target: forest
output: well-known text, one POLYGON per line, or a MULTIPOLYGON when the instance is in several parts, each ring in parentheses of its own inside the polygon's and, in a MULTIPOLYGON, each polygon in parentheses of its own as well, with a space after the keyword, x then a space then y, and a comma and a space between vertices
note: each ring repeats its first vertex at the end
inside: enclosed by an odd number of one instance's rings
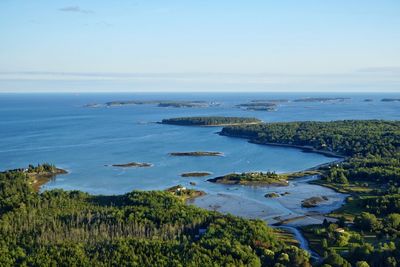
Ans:
MULTIPOLYGON (((165 191, 134 191, 123 195, 105 196, 95 196, 78 191, 51 190, 40 193, 35 192, 29 181, 29 176, 26 169, 0 172, 0 250, 0 266, 310 266, 308 253, 294 246, 286 244, 280 240, 278 232, 267 226, 264 221, 246 219, 205 210, 190 205, 186 205, 182 198, 165 191)), ((54 168, 50 165, 46 165, 38 168, 54 168)))
POLYGON ((265 123, 261 124, 224 127, 221 132, 222 135, 245 138, 259 144, 278 144, 309 148, 319 151, 331 152, 344 157, 342 162, 320 167, 321 180, 314 182, 344 193, 350 194, 345 205, 329 215, 338 218, 337 222, 329 222, 325 221, 323 225, 314 225, 303 227, 305 235, 309 241, 311 248, 323 256, 323 266, 398 266, 400 262, 400 121, 366 120, 343 120, 345 121, 313 122, 265 123))
POLYGON ((165 124, 169 124, 189 126, 211 126, 226 125, 245 124, 249 124, 260 123, 260 120, 255 118, 241 117, 233 117, 213 116, 208 117, 183 117, 167 119, 163 119, 161 123, 165 124))

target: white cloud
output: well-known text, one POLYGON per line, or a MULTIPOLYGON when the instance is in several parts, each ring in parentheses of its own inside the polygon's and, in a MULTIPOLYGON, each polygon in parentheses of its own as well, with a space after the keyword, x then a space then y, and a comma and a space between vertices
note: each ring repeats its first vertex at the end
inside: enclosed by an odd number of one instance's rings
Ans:
POLYGON ((64 12, 81 13, 86 14, 95 13, 91 10, 83 9, 78 6, 67 6, 65 7, 61 8, 58 10, 64 12))

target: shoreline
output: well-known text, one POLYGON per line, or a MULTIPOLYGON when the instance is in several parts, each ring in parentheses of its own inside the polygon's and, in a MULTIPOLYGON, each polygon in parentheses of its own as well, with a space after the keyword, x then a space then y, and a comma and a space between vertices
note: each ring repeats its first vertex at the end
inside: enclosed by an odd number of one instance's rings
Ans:
POLYGON ((30 183, 32 186, 35 192, 40 192, 41 188, 57 176, 60 175, 68 174, 68 171, 63 169, 58 168, 57 167, 55 172, 30 173, 27 173, 27 177, 31 180, 30 183))
MULTIPOLYGON (((333 158, 335 158, 346 159, 347 157, 332 151, 320 150, 314 148, 309 146, 305 146, 288 144, 270 143, 264 143, 249 139, 251 140, 247 141, 250 143, 262 145, 271 146, 283 147, 296 148, 301 150, 306 153, 314 153, 321 154, 328 157, 333 158)), ((315 168, 319 166, 324 164, 321 164, 306 170, 310 170, 315 168)), ((243 137, 239 137, 237 138, 241 138, 243 137)))

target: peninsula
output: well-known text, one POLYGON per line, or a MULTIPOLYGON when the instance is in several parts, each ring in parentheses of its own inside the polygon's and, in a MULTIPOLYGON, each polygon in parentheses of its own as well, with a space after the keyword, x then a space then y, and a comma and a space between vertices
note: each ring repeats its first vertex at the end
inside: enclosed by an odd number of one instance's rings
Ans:
POLYGON ((65 174, 69 173, 67 171, 56 167, 51 164, 46 163, 42 164, 38 164, 37 166, 31 165, 28 166, 28 168, 22 168, 11 170, 4 172, 0 172, 1 173, 3 174, 8 173, 22 173, 26 175, 28 182, 32 185, 33 189, 37 192, 40 190, 41 186, 53 179, 58 175, 65 174))
MULTIPOLYGON (((337 218, 337 222, 324 221, 323 225, 312 225, 302 227, 302 231, 309 241, 311 249, 324 256, 322 263, 335 266, 335 262, 341 262, 341 266, 349 266, 363 260, 370 266, 378 266, 389 259, 399 259, 395 251, 399 250, 400 212, 400 190, 398 186, 400 179, 400 121, 370 120, 346 120, 342 121, 319 122, 311 121, 301 122, 267 123, 224 127, 220 133, 227 136, 245 138, 258 144, 312 148, 313 151, 327 152, 342 156, 342 161, 316 167, 321 179, 312 182, 349 195, 344 206, 328 215, 337 218), (385 248, 392 246, 390 251, 385 248)), ((313 207, 326 200, 322 197, 312 197, 303 201, 302 207, 313 207)))
POLYGON ((167 189, 165 190, 168 192, 175 196, 176 196, 184 201, 192 200, 193 199, 199 197, 204 196, 206 193, 203 191, 192 189, 187 188, 181 185, 176 185, 178 186, 174 186, 167 189))

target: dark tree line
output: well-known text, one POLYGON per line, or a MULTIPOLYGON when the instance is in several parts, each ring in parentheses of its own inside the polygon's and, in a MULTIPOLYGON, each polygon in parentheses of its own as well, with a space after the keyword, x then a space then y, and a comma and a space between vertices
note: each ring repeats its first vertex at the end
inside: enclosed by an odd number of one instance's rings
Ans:
POLYGON ((309 255, 304 251, 296 247, 286 245, 277 238, 277 234, 262 221, 245 219, 204 210, 193 206, 188 206, 180 199, 167 192, 142 192, 134 191, 125 195, 109 196, 94 196, 78 191, 68 191, 58 190, 46 191, 40 194, 33 191, 26 171, 17 170, 0 174, 0 266, 220 266, 276 266, 309 266, 309 255))

